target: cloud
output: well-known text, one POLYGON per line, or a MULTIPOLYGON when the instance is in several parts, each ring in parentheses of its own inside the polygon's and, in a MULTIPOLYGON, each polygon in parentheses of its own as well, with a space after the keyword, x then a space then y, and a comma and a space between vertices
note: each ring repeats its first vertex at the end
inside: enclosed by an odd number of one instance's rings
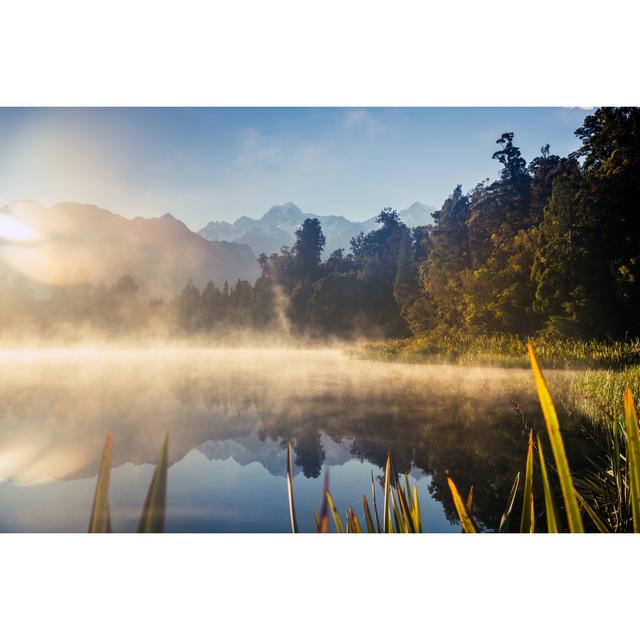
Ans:
POLYGON ((239 136, 239 145, 235 163, 237 168, 245 172, 274 174, 279 173, 294 174, 315 172, 322 165, 328 161, 326 154, 321 145, 292 138, 267 135, 256 129, 244 129, 239 136))
POLYGON ((343 116, 343 124, 346 128, 351 129, 359 128, 363 129, 370 134, 378 134, 383 132, 387 129, 382 123, 371 114, 371 112, 365 109, 352 109, 345 112, 343 116))
POLYGON ((284 159, 285 155, 283 147, 280 141, 275 137, 262 134, 258 129, 245 129, 240 132, 239 152, 235 162, 239 167, 245 169, 272 170, 280 167, 284 159))

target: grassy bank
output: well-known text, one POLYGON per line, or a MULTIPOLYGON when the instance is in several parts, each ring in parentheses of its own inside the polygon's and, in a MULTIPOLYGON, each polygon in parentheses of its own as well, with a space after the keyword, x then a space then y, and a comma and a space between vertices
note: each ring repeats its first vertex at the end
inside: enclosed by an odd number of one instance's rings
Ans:
MULTIPOLYGON (((417 363, 455 364, 473 366, 528 367, 527 338, 507 335, 487 336, 475 336, 467 334, 434 334, 424 336, 367 343, 351 352, 356 357, 386 361, 417 363)), ((634 365, 640 366, 640 340, 614 341, 578 340, 537 338, 534 342, 541 363, 545 368, 600 369, 621 370, 634 365)))
POLYGON ((626 367, 620 371, 604 370, 594 370, 585 372, 573 382, 570 389, 573 402, 593 420, 609 424, 623 412, 620 403, 620 399, 628 385, 635 399, 640 396, 640 365, 626 367))

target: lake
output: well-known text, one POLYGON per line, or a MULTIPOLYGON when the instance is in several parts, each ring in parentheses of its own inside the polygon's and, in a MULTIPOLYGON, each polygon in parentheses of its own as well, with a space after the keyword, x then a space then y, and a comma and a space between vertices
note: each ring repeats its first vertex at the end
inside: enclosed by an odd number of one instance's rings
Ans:
MULTIPOLYGON (((529 426, 543 427, 530 370, 395 364, 355 360, 333 350, 221 349, 4 351, 0 356, 0 530, 7 532, 81 532, 87 530, 102 448, 109 427, 114 435, 110 497, 113 531, 135 532, 165 430, 170 432, 166 524, 168 532, 286 532, 290 530, 286 478, 286 445, 290 439, 294 453, 294 493, 300 530, 313 531, 313 511, 320 508, 324 472, 328 469, 331 492, 341 513, 351 504, 360 518, 363 494, 371 501, 373 473, 379 504, 382 498, 380 482, 388 450, 392 450, 397 470, 418 484, 425 532, 460 531, 447 487, 446 472, 450 473, 464 494, 474 485, 474 514, 482 528, 496 529, 516 473, 523 469, 529 426)), ((586 446, 577 426, 563 426, 570 456, 586 446)), ((552 393, 563 385, 569 374, 558 372, 549 376, 552 393)))

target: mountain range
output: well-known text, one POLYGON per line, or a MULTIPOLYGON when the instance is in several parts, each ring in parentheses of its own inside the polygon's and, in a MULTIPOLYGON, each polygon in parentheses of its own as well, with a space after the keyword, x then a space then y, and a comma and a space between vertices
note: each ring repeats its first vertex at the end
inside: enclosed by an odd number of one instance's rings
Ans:
MULTIPOLYGON (((197 233, 209 241, 225 241, 246 244, 257 254, 278 252, 282 246, 292 246, 295 242, 295 232, 306 218, 315 218, 319 220, 326 238, 325 257, 338 248, 348 250, 351 238, 361 232, 367 233, 377 227, 375 216, 363 221, 352 221, 342 216, 332 215, 319 215, 304 212, 291 201, 281 205, 273 206, 259 219, 243 216, 232 223, 224 221, 211 221, 197 233)), ((431 222, 435 207, 416 202, 410 206, 398 212, 403 222, 410 227, 422 226, 431 222)))
MULTIPOLYGON (((180 291, 189 279, 201 289, 210 279, 220 288, 226 280, 232 285, 239 279, 254 281, 259 274, 257 256, 263 252, 270 254, 295 243, 295 232, 307 217, 318 218, 327 239, 325 257, 337 248, 348 249, 351 238, 361 232, 366 233, 376 228, 375 218, 357 222, 337 215, 321 216, 304 212, 292 202, 272 207, 259 220, 244 216, 232 223, 220 221, 211 222, 197 233, 169 213, 153 218, 136 217, 129 219, 94 205, 68 202, 47 207, 33 201, 14 201, 0 210, 0 275, 20 274, 37 285, 59 285, 66 286, 103 281, 109 283, 126 274, 133 276, 144 295, 152 297, 168 297, 180 291)), ((427 224, 432 220, 433 208, 417 202, 398 213, 404 223, 411 227, 427 224)))
POLYGON ((155 297, 164 297, 179 292, 190 278, 196 286, 204 287, 209 279, 221 287, 226 279, 232 285, 240 278, 253 281, 259 273, 256 254, 245 244, 207 240, 189 229, 185 224, 170 214, 152 218, 126 218, 93 205, 74 203, 60 203, 48 208, 34 201, 17 201, 0 210, 6 230, 16 229, 20 232, 3 233, 0 226, 0 264, 5 272, 21 274, 32 282, 47 285, 71 285, 104 281, 108 283, 125 274, 133 276, 144 294, 155 297))

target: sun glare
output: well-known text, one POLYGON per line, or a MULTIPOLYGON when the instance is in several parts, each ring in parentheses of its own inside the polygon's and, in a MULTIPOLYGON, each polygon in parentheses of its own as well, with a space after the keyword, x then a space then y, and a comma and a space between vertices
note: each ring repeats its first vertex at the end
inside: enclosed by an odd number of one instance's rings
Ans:
POLYGON ((38 234, 31 228, 18 221, 14 217, 4 214, 0 214, 0 239, 3 239, 19 241, 32 241, 38 239, 38 234))

